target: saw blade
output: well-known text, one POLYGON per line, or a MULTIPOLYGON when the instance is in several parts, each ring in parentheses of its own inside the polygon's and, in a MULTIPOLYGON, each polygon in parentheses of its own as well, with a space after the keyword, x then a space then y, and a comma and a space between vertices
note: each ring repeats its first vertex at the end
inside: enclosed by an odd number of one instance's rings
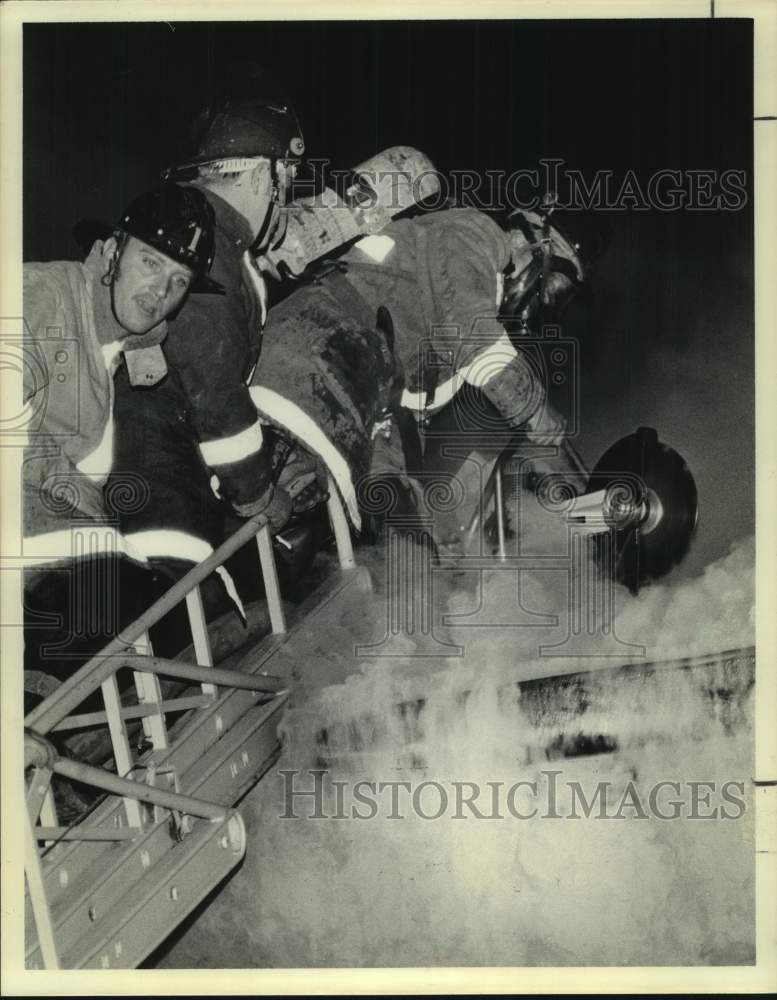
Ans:
POLYGON ((645 510, 640 520, 623 528, 613 528, 616 546, 615 577, 635 594, 644 583, 663 576, 686 555, 695 532, 698 518, 698 497, 695 481, 685 461, 679 453, 659 440, 654 428, 641 427, 633 434, 622 438, 608 449, 593 469, 587 491, 630 489, 645 510))

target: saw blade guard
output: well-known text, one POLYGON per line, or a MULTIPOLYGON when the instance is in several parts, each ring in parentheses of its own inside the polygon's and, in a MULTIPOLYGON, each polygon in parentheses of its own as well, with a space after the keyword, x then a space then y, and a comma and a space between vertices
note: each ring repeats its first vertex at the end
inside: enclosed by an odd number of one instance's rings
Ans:
MULTIPOLYGON (((636 593, 645 583, 663 576, 687 554, 698 524, 698 494, 693 476, 681 454, 659 440, 656 429, 641 426, 636 432, 619 440, 604 453, 591 472, 586 492, 576 502, 569 519, 596 537, 614 533, 615 559, 612 570, 617 580, 636 593)), ((604 545, 595 544, 596 551, 604 551, 604 545)))

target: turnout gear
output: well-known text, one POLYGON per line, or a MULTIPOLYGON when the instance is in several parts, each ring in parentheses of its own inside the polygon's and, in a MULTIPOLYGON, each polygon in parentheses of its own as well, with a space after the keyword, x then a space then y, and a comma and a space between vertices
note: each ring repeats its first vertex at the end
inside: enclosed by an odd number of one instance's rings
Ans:
MULTIPOLYGON (((26 707, 61 682, 145 609, 170 583, 148 565, 145 553, 122 534, 119 513, 142 509, 147 499, 145 469, 118 476, 105 485, 114 461, 114 376, 147 387, 166 374, 160 346, 168 329, 164 318, 145 334, 134 334, 118 321, 127 314, 115 309, 117 288, 131 302, 134 295, 149 294, 149 284, 133 270, 132 261, 117 277, 115 267, 121 254, 97 240, 85 261, 24 264, 24 398, 29 410, 24 466, 24 655, 26 707)), ((212 255, 212 220, 203 197, 190 197, 171 185, 167 192, 154 192, 136 199, 123 216, 116 234, 119 247, 125 233, 204 275, 212 255)), ((131 254, 143 258, 144 247, 132 245, 131 254)), ((157 304, 154 315, 164 316, 167 305, 157 304)), ((166 260, 162 269, 179 270, 177 264, 166 260)), ((185 293, 179 290, 174 300, 179 304, 185 293)))
POLYGON ((353 522, 361 524, 356 502, 356 483, 369 471, 373 431, 392 405, 397 365, 403 371, 405 388, 400 401, 419 416, 445 405, 466 382, 481 389, 513 427, 521 426, 542 404, 545 390, 525 358, 516 350, 496 317, 498 276, 510 259, 509 237, 487 217, 473 209, 456 209, 393 222, 380 233, 360 239, 330 271, 323 271, 271 310, 264 335, 262 358, 252 380, 251 395, 261 415, 312 447, 327 465, 344 498, 353 522), (390 309, 393 346, 376 326, 380 306, 390 309))
POLYGON ((398 146, 385 150, 354 168, 354 183, 347 189, 345 201, 328 188, 316 196, 300 199, 281 209, 277 237, 263 258, 275 274, 299 276, 313 261, 341 250, 348 243, 360 236, 380 231, 397 215, 439 191, 439 180, 432 163, 423 153, 410 147, 398 146))
MULTIPOLYGON (((24 265, 25 370, 24 395, 30 415, 24 462, 24 561, 30 568, 24 577, 29 614, 25 622, 27 647, 33 660, 39 642, 53 642, 41 629, 57 620, 60 638, 78 634, 78 623, 63 627, 60 613, 70 613, 67 606, 96 617, 88 629, 108 627, 105 618, 120 614, 112 581, 131 571, 142 577, 148 572, 146 554, 121 532, 121 515, 142 509, 147 500, 147 480, 142 466, 130 474, 111 476, 116 448, 113 407, 115 392, 114 376, 146 388, 167 374, 160 346, 167 333, 166 319, 144 334, 133 334, 120 324, 113 307, 115 273, 103 242, 96 241, 84 264, 73 262, 31 263, 24 265), (82 607, 84 593, 106 602, 95 609, 82 607), (40 622, 35 609, 45 613, 40 622)), ((205 205, 203 198, 175 192, 136 199, 122 217, 126 230, 144 243, 166 236, 162 251, 169 255, 177 234, 194 253, 214 244, 209 213, 189 212, 188 208, 205 205), (200 224, 200 233, 188 235, 186 227, 193 217, 200 224)), ((86 636, 84 650, 95 648, 86 636)), ((137 592, 148 594, 148 583, 137 592)))
POLYGON ((195 292, 223 292, 223 288, 207 276, 213 262, 215 250, 214 211, 200 190, 166 183, 137 197, 123 214, 117 226, 118 231, 132 236, 191 269, 194 274, 191 290, 195 292))
MULTIPOLYGON (((166 178, 188 178, 187 189, 206 199, 214 214, 216 255, 211 277, 223 287, 224 295, 192 299, 171 325, 165 351, 170 377, 165 385, 140 399, 124 379, 117 388, 117 423, 123 431, 116 469, 143 472, 149 481, 150 498, 142 511, 129 512, 122 523, 130 538, 145 540, 148 557, 199 560, 202 546, 214 547, 224 539, 230 508, 243 518, 267 511, 276 530, 288 513, 282 497, 275 499, 274 435, 264 432, 246 385, 257 362, 266 307, 265 284, 256 270, 251 251, 257 237, 243 214, 198 178, 200 171, 226 174, 250 169, 257 160, 269 159, 276 182, 279 178, 278 160, 301 155, 304 145, 295 113, 253 64, 240 64, 221 97, 200 116, 200 134, 192 157, 166 172, 166 178), (141 407, 146 419, 137 419, 137 407, 141 407)), ((277 205, 270 199, 261 229, 265 230, 277 205)))
POLYGON ((71 556, 71 541, 68 523, 72 514, 100 519, 105 513, 101 487, 111 467, 113 448, 113 375, 124 351, 146 349, 162 342, 167 330, 164 322, 143 336, 130 335, 118 324, 111 311, 109 291, 101 282, 105 267, 101 244, 95 244, 85 263, 71 262, 33 263, 24 264, 24 303, 25 345, 24 398, 31 411, 23 472, 25 491, 24 519, 28 550, 57 560, 71 556), (38 538, 40 553, 31 539, 38 538))
POLYGON ((372 429, 384 416, 394 375, 394 359, 382 336, 375 330, 375 313, 368 307, 355 312, 353 298, 346 298, 334 275, 323 276, 318 284, 305 284, 270 311, 264 337, 261 360, 252 379, 250 395, 261 416, 315 452, 331 472, 355 526, 360 527, 360 517, 356 503, 355 483, 369 471, 372 429))
MULTIPOLYGON (((117 476, 141 473, 148 483, 148 500, 144 507, 119 516, 126 536, 150 558, 197 560, 224 540, 228 502, 242 518, 267 511, 274 497, 273 434, 263 428, 246 384, 258 359, 263 313, 247 254, 253 236, 244 218, 213 191, 203 191, 214 212, 216 252, 212 276, 224 287, 225 295, 191 297, 182 313, 170 322, 165 348, 170 377, 151 392, 133 390, 126 378, 116 380, 116 424, 120 430, 115 467, 117 476)), ((285 506, 280 499, 271 510, 274 529, 283 522, 285 506)))
POLYGON ((271 466, 262 448, 263 439, 262 428, 246 384, 258 360, 262 327, 262 307, 251 274, 251 263, 245 257, 252 238, 249 227, 241 215, 219 196, 209 190, 204 193, 215 212, 217 256, 214 273, 225 289, 225 296, 192 299, 179 317, 169 324, 169 334, 165 347, 168 364, 176 370, 187 399, 186 410, 196 436, 202 461, 219 480, 219 491, 244 517, 257 513, 268 500, 271 489, 271 466))
POLYGON ((534 372, 511 343, 496 316, 498 276, 510 260, 507 236, 488 218, 474 209, 455 209, 393 223, 379 235, 358 241, 344 258, 344 278, 374 311, 381 305, 390 307, 397 359, 405 376, 401 403, 419 415, 438 409, 450 401, 464 383, 481 388, 513 426, 522 424, 542 402, 542 386, 535 386, 534 372))
POLYGON ((25 706, 68 676, 161 592, 159 581, 140 552, 120 533, 115 512, 119 506, 142 506, 145 496, 143 475, 118 478, 107 492, 102 489, 114 458, 114 373, 121 368, 127 353, 140 355, 158 348, 168 329, 164 321, 144 335, 131 334, 117 322, 111 306, 111 289, 103 282, 108 265, 102 242, 95 242, 85 262, 28 263, 24 265, 24 398, 29 414, 23 469, 24 498, 22 555, 24 566, 25 706))

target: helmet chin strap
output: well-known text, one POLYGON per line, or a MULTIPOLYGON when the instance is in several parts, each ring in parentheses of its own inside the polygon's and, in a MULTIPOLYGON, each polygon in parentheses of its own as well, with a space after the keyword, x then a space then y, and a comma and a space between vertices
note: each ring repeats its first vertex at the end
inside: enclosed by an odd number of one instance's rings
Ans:
POLYGON ((267 207, 263 221, 252 244, 248 249, 253 257, 258 256, 266 248, 266 244, 268 243, 277 204, 274 200, 271 200, 267 207))
POLYGON ((109 288, 110 311, 118 326, 122 326, 116 311, 115 302, 115 284, 118 274, 120 260, 123 248, 114 251, 109 262, 108 270, 101 277, 101 284, 109 288))
POLYGON ((569 279, 573 286, 578 287, 581 283, 574 267, 563 258, 551 254, 543 261, 533 259, 514 280, 519 283, 519 299, 513 314, 521 321, 522 328, 527 329, 531 326, 531 320, 539 314, 541 321, 549 316, 553 303, 546 300, 546 293, 549 278, 555 273, 560 273, 569 279))
POLYGON ((110 302, 110 308, 114 319, 119 326, 122 325, 119 319, 115 306, 115 296, 114 291, 115 279, 112 278, 109 286, 110 302))
MULTIPOLYGON (((272 193, 261 225, 253 242, 249 248, 250 254, 255 257, 267 250, 271 241, 276 235, 279 227, 281 214, 279 210, 280 204, 280 179, 278 173, 278 158, 271 158, 272 185, 272 193)), ((279 238, 282 239, 286 229, 279 238)))
POLYGON ((573 263, 565 258, 551 252, 552 243, 551 234, 550 211, 542 213, 542 237, 538 241, 530 222, 522 212, 516 212, 513 218, 531 250, 531 259, 515 279, 519 296, 517 314, 523 329, 528 329, 533 315, 538 312, 541 323, 548 311, 549 304, 545 299, 551 273, 559 273, 567 277, 576 288, 581 285, 580 277, 573 263))

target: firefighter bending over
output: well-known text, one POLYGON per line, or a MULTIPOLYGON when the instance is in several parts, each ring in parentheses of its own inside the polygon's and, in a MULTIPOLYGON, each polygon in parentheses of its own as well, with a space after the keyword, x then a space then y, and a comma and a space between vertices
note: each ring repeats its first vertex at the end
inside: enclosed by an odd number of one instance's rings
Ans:
MULTIPOLYGON (((251 393, 259 413, 313 447, 328 466, 355 523, 359 523, 359 483, 368 483, 376 471, 397 471, 396 448, 390 461, 375 469, 381 437, 374 432, 382 416, 394 416, 392 436, 441 411, 468 386, 482 392, 509 430, 520 430, 533 445, 558 445, 564 435, 564 421, 548 402, 540 371, 521 346, 521 332, 534 329, 554 306, 558 313, 583 283, 590 262, 602 249, 604 235, 598 219, 590 218, 569 237, 538 214, 528 213, 512 219, 506 230, 474 208, 451 208, 391 222, 379 233, 357 240, 335 261, 312 267, 313 276, 271 310, 264 336, 262 360, 253 377, 251 393)), ((406 444, 412 433, 402 433, 405 469, 423 473, 428 456, 406 444)), ((577 467, 560 469, 574 482, 579 477, 577 467)))
POLYGON ((125 376, 117 379, 115 416, 122 437, 115 464, 116 473, 146 469, 151 493, 145 508, 125 516, 123 526, 129 540, 152 560, 159 560, 177 577, 219 545, 227 534, 230 509, 245 518, 263 512, 274 531, 280 530, 292 511, 289 494, 273 482, 272 451, 245 384, 257 361, 266 308, 264 283, 255 266, 253 253, 272 224, 304 145, 296 115, 287 100, 243 95, 203 113, 204 131, 195 155, 169 173, 206 198, 215 215, 216 257, 213 274, 224 288, 223 296, 192 300, 170 326, 165 348, 169 377, 150 391, 138 391, 125 376))

